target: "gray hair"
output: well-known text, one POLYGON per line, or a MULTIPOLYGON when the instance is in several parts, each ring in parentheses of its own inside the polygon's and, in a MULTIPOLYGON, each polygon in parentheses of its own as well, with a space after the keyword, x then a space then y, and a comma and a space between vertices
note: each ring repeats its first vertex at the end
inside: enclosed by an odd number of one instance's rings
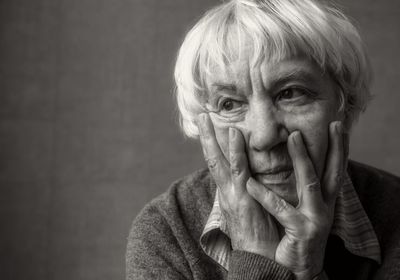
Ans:
POLYGON ((338 93, 345 116, 345 124, 349 127, 365 109, 371 97, 370 90, 371 72, 363 43, 356 28, 342 12, 327 3, 315 0, 232 0, 223 3, 207 12, 193 28, 187 34, 179 51, 175 68, 176 96, 180 114, 180 124, 185 134, 190 137, 198 137, 196 118, 199 113, 206 111, 204 104, 205 98, 208 94, 207 78, 213 65, 217 65, 224 70, 235 58, 240 57, 245 42, 250 43, 253 49, 252 55, 249 59, 254 65, 263 61, 277 62, 283 59, 301 55, 307 57, 331 75, 339 87, 338 93))

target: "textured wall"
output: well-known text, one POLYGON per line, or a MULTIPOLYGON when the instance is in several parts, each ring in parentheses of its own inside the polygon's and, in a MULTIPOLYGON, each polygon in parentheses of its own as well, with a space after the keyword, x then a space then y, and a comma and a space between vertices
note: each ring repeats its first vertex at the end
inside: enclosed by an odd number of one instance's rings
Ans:
MULTIPOLYGON (((186 30, 205 9, 217 1, 177 0, 0 0, 0 279, 77 279, 123 279, 126 236, 133 218, 148 200, 160 193, 175 179, 203 165, 198 144, 183 139, 177 126, 176 110, 172 97, 172 73, 175 54, 186 30)), ((399 78, 400 68, 399 2, 395 0, 374 1, 356 0, 347 3, 350 15, 358 21, 368 47, 376 73, 375 92, 377 97, 358 125, 352 142, 352 157, 400 174, 399 144, 400 138, 398 108, 400 104, 399 78)))

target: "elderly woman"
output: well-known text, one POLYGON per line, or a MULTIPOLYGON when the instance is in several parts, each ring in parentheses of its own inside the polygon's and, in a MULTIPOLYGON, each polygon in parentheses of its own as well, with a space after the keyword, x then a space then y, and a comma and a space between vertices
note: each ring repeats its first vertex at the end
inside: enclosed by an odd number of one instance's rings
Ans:
POLYGON ((179 52, 175 70, 178 103, 181 115, 181 125, 187 136, 200 138, 208 169, 199 171, 174 183, 168 191, 147 205, 135 220, 128 242, 127 259, 127 279, 400 279, 400 226, 400 211, 393 211, 400 196, 400 179, 382 171, 347 160, 348 134, 357 117, 365 108, 370 98, 369 87, 370 73, 362 42, 356 29, 338 9, 316 0, 231 0, 209 11, 188 33, 179 52))

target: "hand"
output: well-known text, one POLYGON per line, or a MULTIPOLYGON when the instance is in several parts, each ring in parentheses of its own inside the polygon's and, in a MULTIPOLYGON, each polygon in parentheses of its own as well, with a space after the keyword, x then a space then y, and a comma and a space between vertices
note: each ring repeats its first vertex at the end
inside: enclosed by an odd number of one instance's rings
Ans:
POLYGON ((201 114, 198 120, 199 132, 204 155, 210 171, 218 187, 221 211, 226 221, 228 233, 231 240, 231 245, 234 250, 241 250, 259 254, 269 258, 273 259, 279 241, 279 237, 275 223, 270 215, 263 208, 260 204, 249 195, 246 189, 246 183, 250 176, 245 148, 245 142, 240 131, 234 128, 229 128, 229 161, 226 159, 217 142, 213 126, 208 114, 201 114))
POLYGON ((261 204, 284 227, 285 233, 276 249, 275 256, 275 261, 286 267, 294 273, 297 279, 312 279, 322 272, 326 245, 333 221, 335 201, 343 180, 346 163, 343 128, 340 122, 330 123, 329 132, 329 146, 324 174, 321 181, 316 174, 313 164, 310 159, 303 141, 300 132, 295 132, 290 135, 288 141, 288 149, 293 162, 299 199, 298 207, 294 207, 274 193, 253 179, 249 179, 247 186, 248 193, 261 204))

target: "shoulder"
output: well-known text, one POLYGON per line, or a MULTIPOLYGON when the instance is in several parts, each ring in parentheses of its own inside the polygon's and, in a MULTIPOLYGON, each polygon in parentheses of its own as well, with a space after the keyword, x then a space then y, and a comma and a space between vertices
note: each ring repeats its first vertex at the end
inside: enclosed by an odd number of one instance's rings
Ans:
POLYGON ((198 242, 199 238, 212 206, 215 193, 215 188, 208 172, 204 169, 193 173, 178 180, 171 185, 168 190, 148 203, 137 216, 133 223, 129 234, 126 255, 126 266, 128 279, 152 279, 162 276, 166 279, 174 279, 189 278, 191 274, 191 269, 199 259, 201 251, 198 242))
POLYGON ((162 216, 164 216, 167 222, 174 223, 179 218, 188 225, 191 226, 197 225, 205 223, 211 210, 215 195, 215 184, 210 175, 208 169, 201 169, 186 176, 172 183, 170 187, 162 194, 150 202, 145 209, 149 207, 157 209, 162 216))
POLYGON ((394 212, 395 207, 400 201, 400 178, 397 176, 388 172, 354 161, 349 161, 348 171, 356 191, 363 205, 366 209, 368 216, 373 218, 376 213, 384 212, 386 216, 394 212))
POLYGON ((383 256, 387 255, 394 248, 399 248, 400 244, 399 236, 400 232, 400 212, 398 208, 400 204, 400 178, 394 174, 360 163, 353 161, 349 161, 348 171, 356 191, 365 210, 373 226, 382 250, 383 256))
POLYGON ((390 173, 371 166, 354 161, 349 161, 348 171, 357 192, 361 199, 369 201, 374 200, 375 202, 390 203, 393 199, 397 199, 399 202, 400 196, 396 197, 395 194, 400 194, 400 177, 390 173), (382 199, 384 200, 389 199, 386 201, 376 201, 376 199, 382 199))
POLYGON ((133 222, 130 235, 130 239, 158 239, 162 236, 165 237, 169 235, 174 237, 198 239, 200 236, 209 214, 211 210, 215 194, 215 185, 207 169, 201 169, 178 180, 171 184, 169 188, 163 193, 148 203, 137 216, 133 222), (158 232, 158 237, 151 236, 158 232))
POLYGON ((392 185, 397 188, 400 187, 400 177, 383 170, 358 162, 351 160, 349 160, 348 170, 352 178, 357 180, 363 183, 369 183, 373 182, 384 183, 392 185))

